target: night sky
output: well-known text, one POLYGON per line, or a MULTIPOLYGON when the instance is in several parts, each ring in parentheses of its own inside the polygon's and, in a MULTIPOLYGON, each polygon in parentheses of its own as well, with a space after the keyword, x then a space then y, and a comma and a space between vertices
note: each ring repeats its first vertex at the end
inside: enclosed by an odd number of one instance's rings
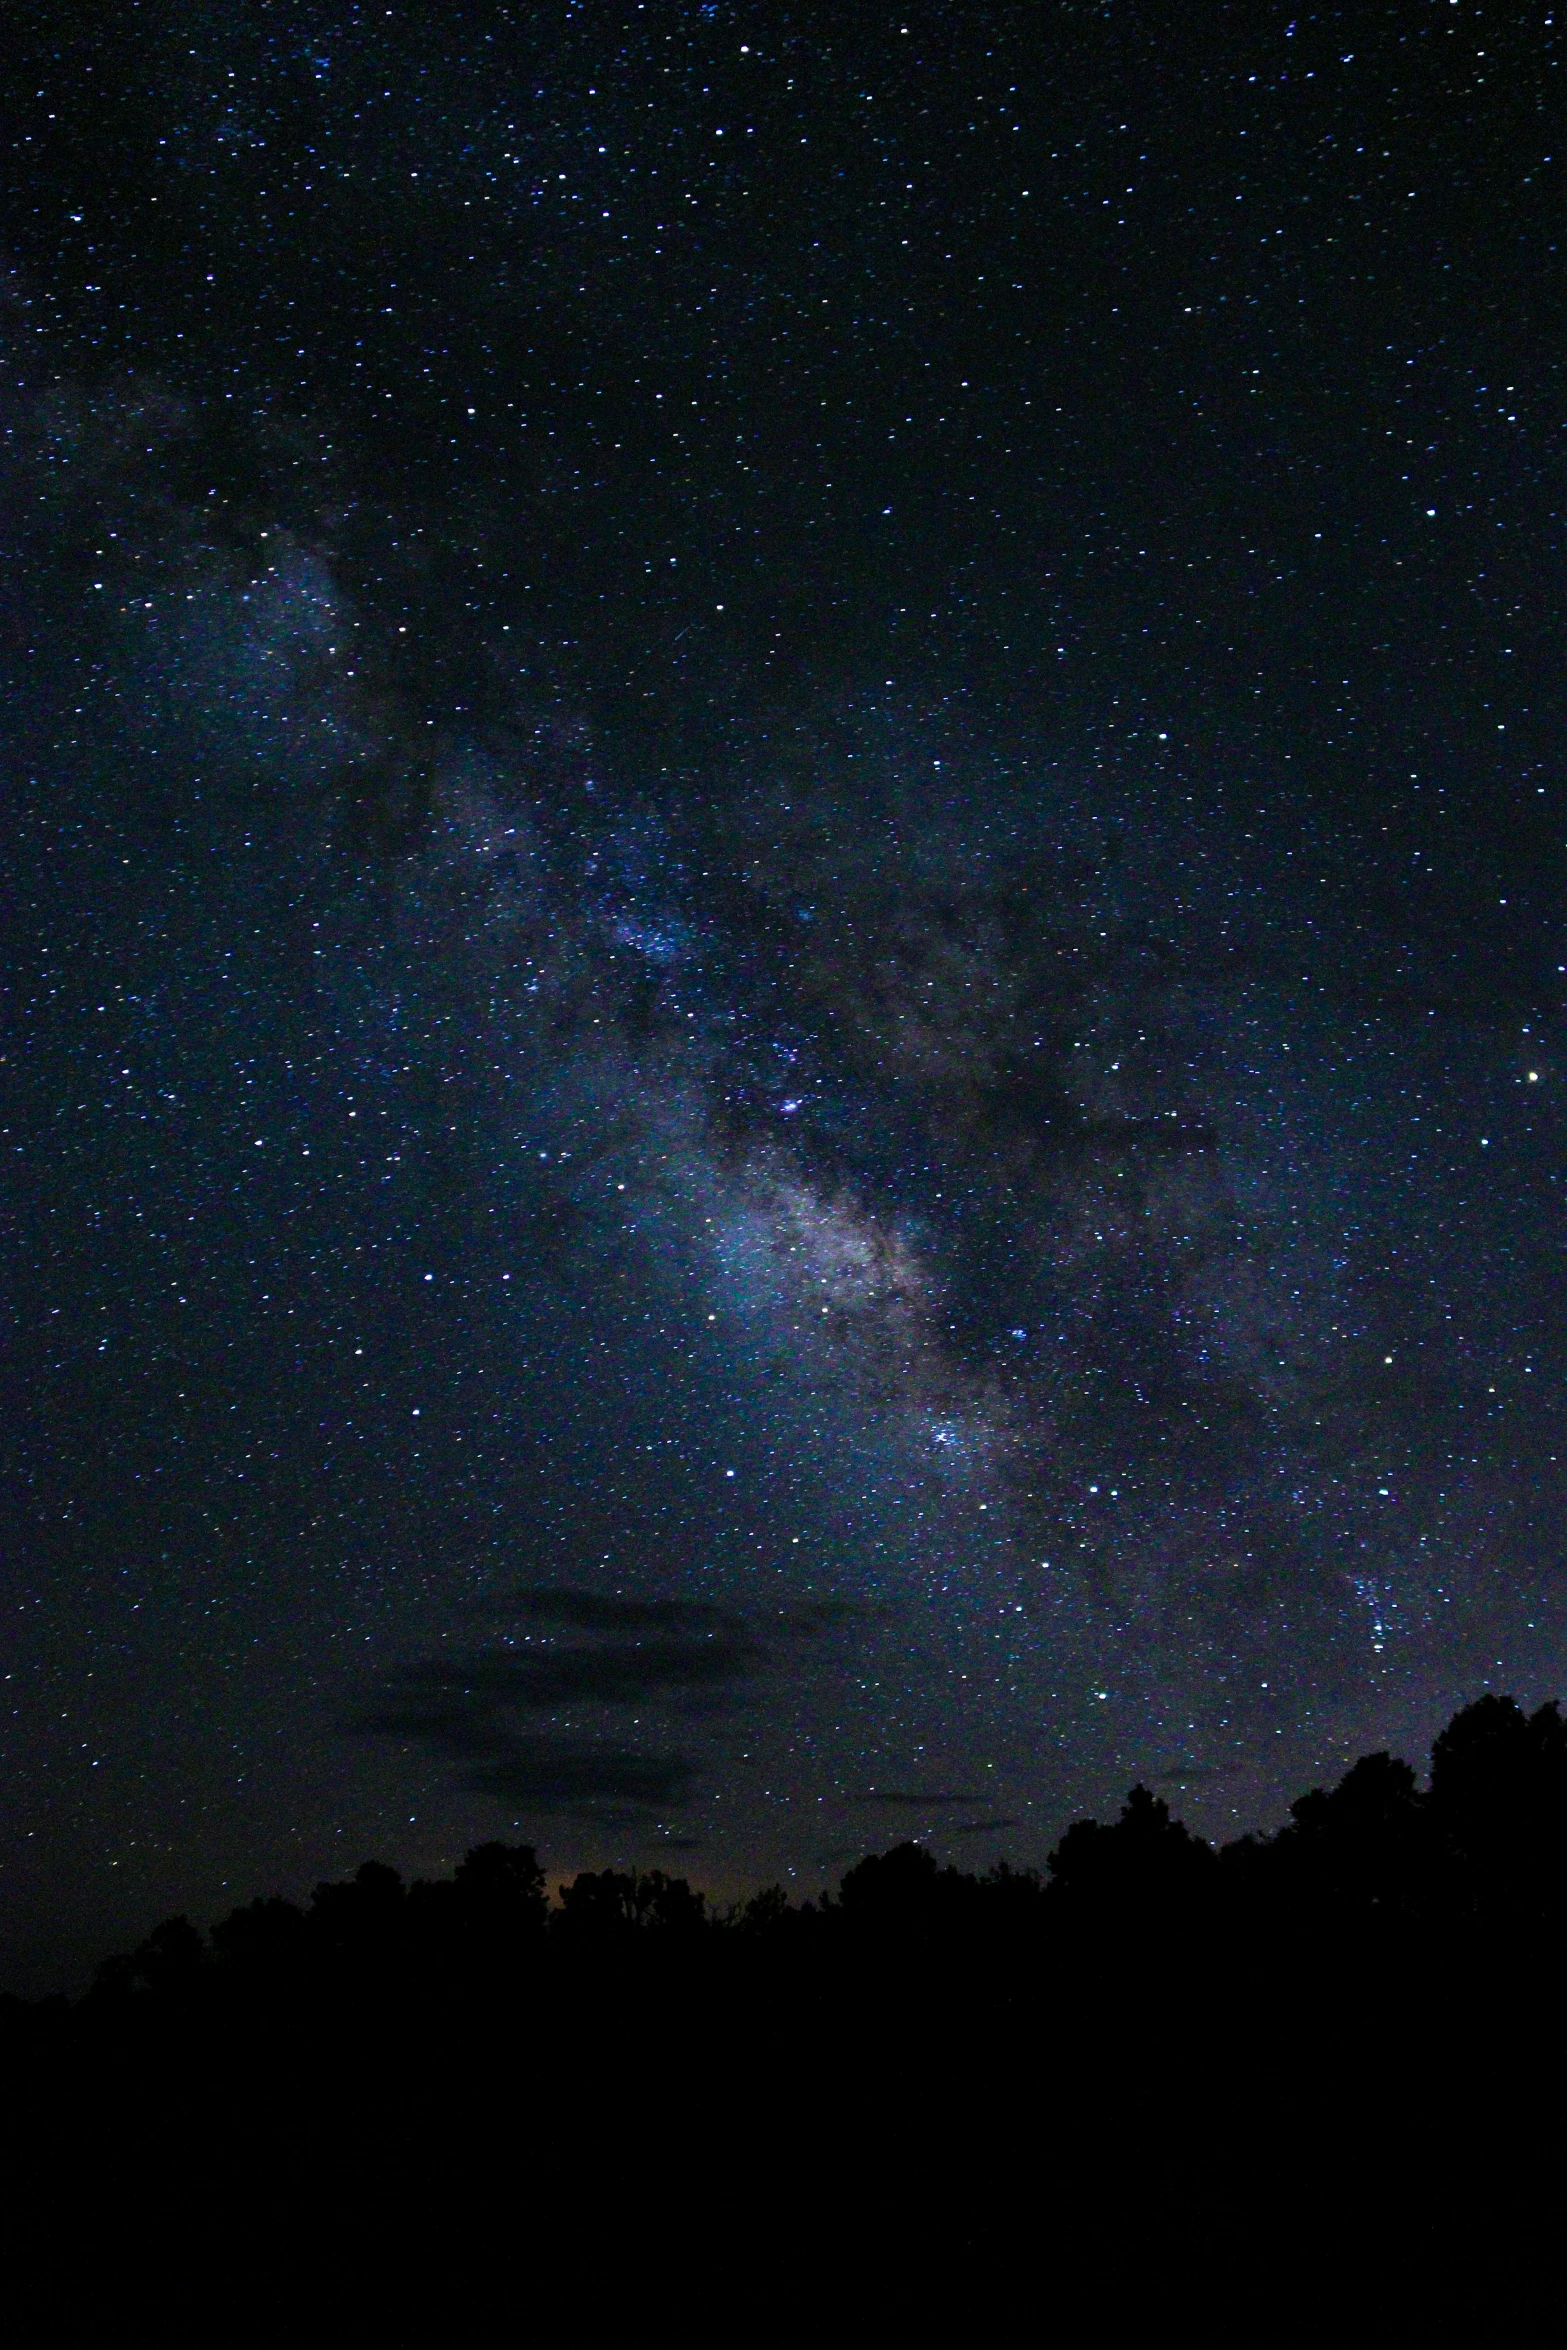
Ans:
POLYGON ((1452 1708, 1491 1687, 1535 1704, 1567 1688, 1563 543, 1562 31, 1539 3, 910 5, 81 3, 9 12, 0 203, 0 755, 3 759, 0 1968, 43 1989, 176 1908, 198 1917, 380 1857, 431 1874, 489 1835, 536 1843, 549 1869, 664 1865, 723 1897, 777 1877, 799 1895, 909 1834, 967 1866, 1041 1862, 1066 1821, 1146 1779, 1207 1836, 1276 1824, 1292 1794, 1388 1742, 1418 1760, 1452 1708))

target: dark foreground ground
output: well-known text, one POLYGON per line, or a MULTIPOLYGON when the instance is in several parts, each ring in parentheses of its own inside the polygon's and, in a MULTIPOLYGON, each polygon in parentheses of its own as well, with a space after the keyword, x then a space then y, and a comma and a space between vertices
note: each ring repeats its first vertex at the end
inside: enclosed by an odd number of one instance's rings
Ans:
POLYGON ((1409 1951, 1343 1954, 1209 1949, 1174 1957, 1156 1944, 1022 1974, 924 1958, 856 1963, 817 1983, 746 1966, 725 1974, 592 1968, 444 2010, 371 1995, 287 2013, 54 2020, 14 2037, 7 2061, 7 2301, 55 2332, 85 2325, 104 2297, 168 2326, 243 2327, 265 2313, 412 2340, 438 2317, 466 2329, 492 2307, 510 2328, 562 2309, 618 2330, 826 2323, 831 2312, 1023 2306, 1039 2329, 1089 2305, 1108 2327, 1148 2309, 1250 2320, 1271 2335, 1310 2309, 1368 2318, 1439 2302, 1475 2324, 1517 2323, 1562 2244, 1563 2044, 1559 1964, 1453 1953, 1434 1968, 1409 1951))

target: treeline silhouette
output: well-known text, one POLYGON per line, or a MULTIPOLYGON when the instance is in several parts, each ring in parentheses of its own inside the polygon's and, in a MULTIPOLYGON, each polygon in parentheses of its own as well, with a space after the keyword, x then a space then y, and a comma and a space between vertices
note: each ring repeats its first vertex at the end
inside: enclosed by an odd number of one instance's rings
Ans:
POLYGON ((203 1932, 177 1917, 105 1964, 79 1999, 7 2004, 0 2018, 8 2110, 0 2231, 14 2248, 9 2287, 59 2337, 62 2285, 85 2260, 156 2311, 196 2317, 266 2294, 291 2326, 300 2307, 357 2341, 537 2314, 546 2281, 564 2322, 653 2322, 668 2275, 701 2273, 745 2333, 771 2330, 759 2284, 841 2312, 845 2278, 873 2318, 1051 2309, 1088 2294, 1096 2329, 1143 2297, 1271 2339, 1312 2297, 1394 2324, 1432 2297, 1497 2334, 1498 2311, 1557 2241, 1563 2164, 1553 2117, 1567 2098, 1561 1930, 1567 1919, 1567 1722, 1488 1696, 1459 1713, 1436 1741, 1428 1787, 1385 1752, 1297 1799, 1279 1832, 1211 1848, 1139 1786, 1112 1820, 1070 1826, 1042 1870, 958 1871, 910 1842, 851 1866, 832 1895, 796 1902, 777 1886, 723 1907, 663 1872, 589 1871, 552 1889, 529 1846, 480 1844, 445 1881, 408 1883, 376 1861, 300 1903, 256 1898, 203 1932))
POLYGON ((272 1896, 235 1909, 204 1937, 185 1916, 165 1920, 134 1950, 105 1961, 77 2012, 101 2026, 140 2007, 168 2010, 344 1999, 506 2000, 531 1970, 562 1982, 631 1969, 688 1980, 705 1998, 758 1969, 816 1984, 869 1951, 883 1967, 901 1949, 913 1962, 939 1952, 945 1965, 1028 1963, 1161 1947, 1166 1966, 1216 1938, 1365 1952, 1377 1945, 1482 1950, 1536 1938, 1567 1923, 1567 1722, 1554 1702, 1528 1716, 1511 1698, 1487 1695, 1458 1713, 1434 1743, 1428 1791, 1408 1763, 1382 1751, 1361 1758, 1336 1786, 1301 1795, 1280 1830, 1215 1848, 1192 1834, 1146 1786, 1134 1786, 1113 1823, 1083 1820, 1067 1829, 1042 1872, 1000 1864, 981 1874, 960 1872, 911 1841, 851 1866, 834 1894, 793 1903, 778 1885, 722 1909, 662 1870, 583 1872, 550 1895, 534 1849, 491 1841, 470 1851, 449 1880, 405 1882, 385 1863, 367 1861, 349 1882, 319 1884, 306 1907, 272 1896))

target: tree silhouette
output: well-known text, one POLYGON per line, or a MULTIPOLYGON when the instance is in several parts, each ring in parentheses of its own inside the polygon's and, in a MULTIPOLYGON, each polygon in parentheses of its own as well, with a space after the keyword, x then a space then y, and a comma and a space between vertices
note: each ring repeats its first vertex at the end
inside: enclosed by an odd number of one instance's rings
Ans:
POLYGON ((1171 1816, 1168 1805, 1140 1783, 1132 1788, 1114 1825, 1090 1820, 1074 1823, 1048 1858, 1047 1867, 1054 1898, 1072 1915, 1121 1922, 1129 1915, 1156 1910, 1190 1910, 1211 1886, 1216 1863, 1212 1849, 1171 1816))
POLYGON ((1425 1913, 1436 1897, 1436 1857, 1430 1827, 1411 1766, 1384 1751, 1360 1759, 1332 1791, 1312 1790, 1290 1806, 1290 1822, 1273 1841, 1269 1856, 1273 1888, 1284 1887, 1291 1906, 1326 1919, 1417 1918, 1425 1913))
POLYGON ((1567 1912, 1567 1728, 1554 1701, 1528 1717, 1511 1697, 1487 1695, 1459 1712, 1439 1736, 1433 1748, 1429 1810, 1447 1852, 1451 1898, 1465 1915, 1488 1920, 1560 1921, 1567 1912))
POLYGON ((471 1849, 454 1872, 454 1887, 472 1920, 535 1933, 543 1927, 549 1914, 544 1874, 532 1847, 490 1842, 471 1849))
POLYGON ((213 1926, 210 1939, 217 1958, 233 1969, 257 1976, 272 1974, 280 1977, 295 1973, 307 1962, 308 1928, 303 1910, 276 1896, 265 1899, 257 1898, 213 1926))
POLYGON ((855 1925, 904 1929, 928 1924, 939 1909, 943 1887, 942 1872, 934 1856, 916 1842, 906 1841, 884 1854, 867 1856, 848 1871, 841 1882, 840 1902, 844 1918, 855 1925))
POLYGON ((583 1872, 570 1884, 559 1887, 558 1926, 563 1939, 578 1947, 604 1947, 630 1935, 692 1933, 706 1923, 705 1897, 682 1879, 672 1879, 659 1870, 636 1874, 608 1870, 599 1873, 583 1872))
POLYGON ((133 1953, 108 1959, 98 1971, 93 1988, 100 1997, 121 1998, 141 1990, 166 2003, 189 1997, 201 1975, 206 1955, 201 1935, 187 1918, 179 1914, 160 1923, 133 1953))

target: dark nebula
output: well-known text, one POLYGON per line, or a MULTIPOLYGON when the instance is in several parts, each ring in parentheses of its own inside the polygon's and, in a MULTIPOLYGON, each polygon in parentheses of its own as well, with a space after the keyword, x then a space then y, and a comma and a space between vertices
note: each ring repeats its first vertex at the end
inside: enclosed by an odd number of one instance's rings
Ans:
POLYGON ((495 1833, 535 1839, 554 1874, 678 1853, 721 1894, 915 1835, 974 1861, 1039 1862, 1068 1819, 1146 1779, 1210 1836, 1274 1822, 1289 1795, 1376 1744, 1420 1753, 1455 1706, 1491 1687, 1536 1705, 1564 1686, 1563 900, 1561 35, 1548 8, 833 7, 150 5, 19 12, 0 193, 0 681, 4 688, 5 1804, 0 1950, 18 1988, 50 1983, 171 1907, 204 1914, 381 1856, 432 1873, 495 1833))

